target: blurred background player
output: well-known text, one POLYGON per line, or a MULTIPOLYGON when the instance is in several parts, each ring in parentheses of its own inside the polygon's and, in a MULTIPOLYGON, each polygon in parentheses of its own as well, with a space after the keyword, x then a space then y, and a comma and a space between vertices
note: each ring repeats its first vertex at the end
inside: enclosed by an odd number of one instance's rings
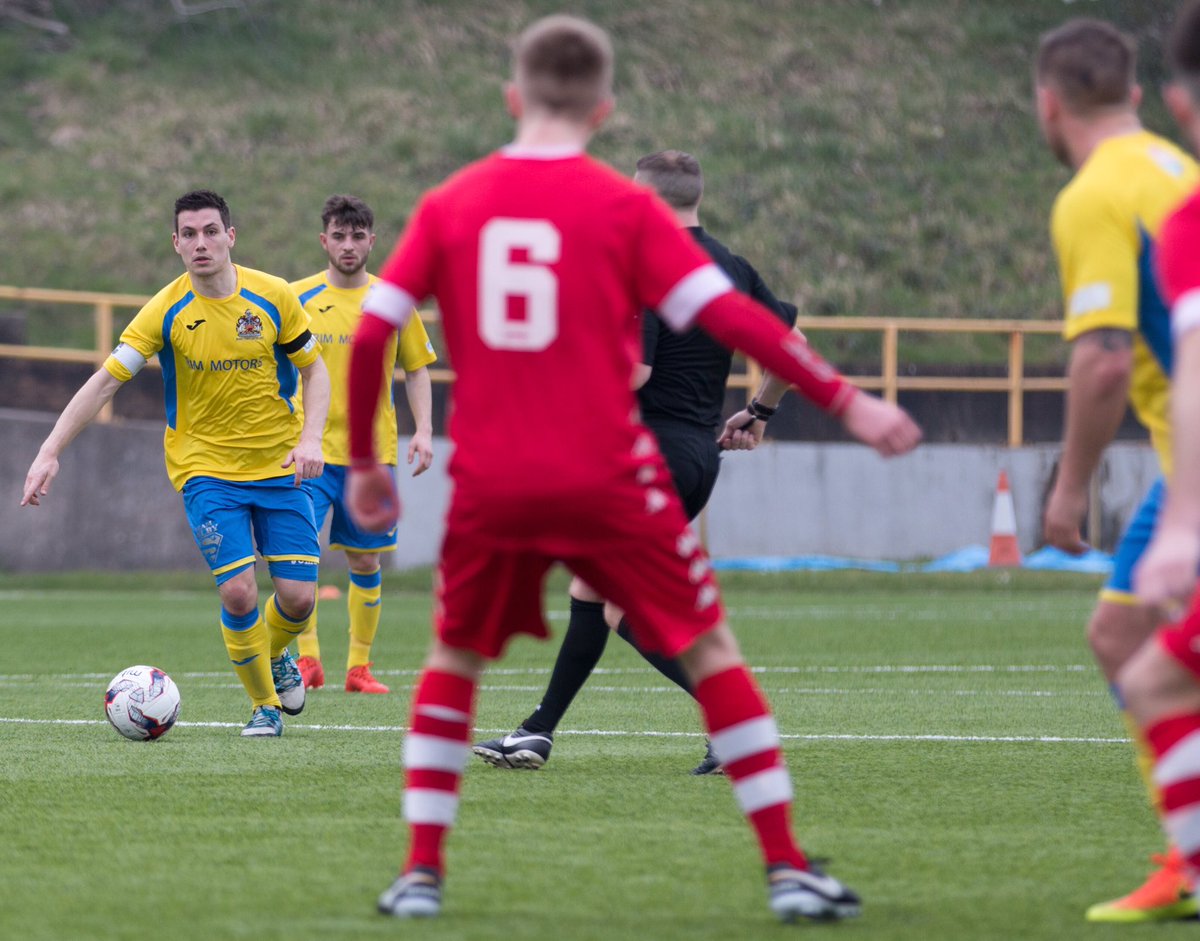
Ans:
MULTIPOLYGON (((1166 499, 1152 542, 1136 572, 1136 587, 1143 600, 1156 606, 1174 620, 1191 604, 1187 617, 1177 624, 1168 624, 1130 658, 1120 675, 1120 688, 1155 757, 1154 779, 1162 794, 1162 818, 1170 843, 1180 851, 1193 881, 1200 872, 1200 600, 1195 592, 1200 561, 1200 328, 1200 192, 1195 192, 1165 223, 1160 239, 1159 270, 1164 293, 1171 305, 1171 330, 1174 342, 1171 406, 1173 441, 1173 469, 1169 478, 1166 499)), ((1166 102, 1192 147, 1200 153, 1200 4, 1193 1, 1180 12, 1168 42, 1168 58, 1173 77, 1164 92, 1166 102)))
POLYGON ((160 354, 167 420, 164 447, 168 476, 181 493, 194 538, 215 578, 222 605, 222 633, 232 664, 255 707, 243 736, 279 736, 284 726, 280 710, 297 715, 304 707, 305 687, 287 645, 305 626, 314 608, 320 546, 310 500, 300 482, 322 473, 321 439, 329 398, 329 379, 306 314, 285 280, 231 263, 230 253, 236 237, 228 205, 218 194, 201 189, 185 194, 175 202, 173 244, 187 271, 148 301, 122 333, 119 345, 65 408, 28 472, 22 504, 39 505, 58 472, 61 452, 153 355, 160 354), (254 545, 268 563, 275 590, 259 615, 254 545), (297 382, 303 376, 304 418, 296 412, 297 382))
MULTIPOLYGON (((353 196, 333 195, 323 205, 320 241, 329 259, 326 270, 291 284, 312 321, 331 380, 331 402, 323 439, 324 473, 303 483, 312 497, 318 530, 331 510, 330 546, 346 552, 350 583, 347 595, 349 618, 349 644, 345 691, 380 694, 390 691, 371 674, 371 649, 381 617, 381 552, 395 551, 396 529, 380 535, 360 530, 346 514, 343 498, 346 471, 349 464, 346 394, 351 342, 361 314, 363 297, 374 278, 365 267, 376 238, 373 212, 365 202, 353 196)), ((432 463, 432 395, 428 366, 437 359, 420 318, 415 313, 390 349, 385 365, 386 377, 376 421, 375 440, 379 461, 394 467, 398 460, 398 436, 392 386, 393 363, 405 370, 405 392, 416 428, 408 444, 407 464, 417 461, 412 476, 422 474, 432 463)), ((314 610, 307 629, 298 636, 299 666, 306 688, 321 688, 325 683, 317 631, 318 613, 314 610)))
MULTIPOLYGON (((1044 511, 1045 541, 1073 554, 1086 550, 1079 531, 1087 508, 1090 480, 1124 416, 1127 399, 1150 435, 1164 471, 1169 471, 1170 441, 1167 400, 1171 358, 1167 311, 1153 279, 1155 245, 1163 220, 1197 182, 1196 164, 1172 143, 1143 129, 1136 113, 1142 95, 1135 81, 1135 49, 1131 40, 1105 21, 1076 18, 1042 37, 1036 60, 1036 103, 1041 130, 1053 154, 1076 174, 1056 199, 1050 223, 1060 271, 1065 305, 1065 337, 1071 344, 1064 436, 1056 480, 1044 511)), ((1088 639, 1103 673, 1114 689, 1118 671, 1156 626, 1156 614, 1133 595, 1131 574, 1149 539, 1162 496, 1162 479, 1154 484, 1121 538, 1112 572, 1089 623, 1088 639)), ((1145 884, 1124 897, 1090 907, 1088 921, 1130 922, 1195 916, 1197 908, 1177 852, 1170 849, 1145 884)), ((1146 746, 1122 707, 1139 755, 1139 765, 1153 801, 1157 801, 1146 746)))
MULTIPOLYGON (((699 328, 676 334, 651 310, 642 314, 642 361, 635 371, 634 381, 642 420, 654 433, 689 521, 697 517, 710 499, 721 466, 717 435, 733 353, 699 328)), ((691 695, 691 686, 677 662, 663 658, 639 645, 627 622, 580 579, 573 578, 570 588, 570 619, 545 692, 539 705, 510 735, 477 743, 472 751, 494 767, 537 770, 549 759, 554 732, 576 695, 585 684, 606 648, 610 624, 618 624, 617 633, 662 674, 691 695)), ((692 155, 675 149, 646 155, 638 161, 634 180, 650 187, 670 206, 680 227, 687 231, 742 292, 756 299, 790 327, 795 322, 796 308, 780 303, 748 261, 732 252, 702 228, 698 213, 705 186, 699 161, 692 155)), ((710 747, 693 774, 719 773, 720 766, 710 747)), ((756 421, 748 414, 743 424, 756 421)))
POLYGON ((433 643, 415 691, 404 755, 409 853, 400 875, 378 900, 380 911, 400 917, 431 916, 440 912, 444 840, 456 817, 462 772, 468 758, 475 692, 487 660, 498 658, 513 635, 548 636, 540 599, 546 573, 558 561, 627 613, 640 642, 658 654, 680 658, 712 739, 767 864, 769 907, 782 920, 839 918, 859 913, 858 895, 812 865, 790 832, 791 783, 769 707, 744 664, 724 615, 709 563, 686 519, 653 436, 637 419, 631 381, 638 351, 638 311, 653 307, 678 331, 697 324, 777 372, 883 454, 902 454, 917 444, 921 431, 903 411, 848 384, 796 335, 734 286, 653 194, 585 155, 585 145, 612 109, 612 51, 606 33, 585 20, 555 15, 534 23, 517 40, 515 80, 506 89, 507 105, 518 122, 515 142, 462 170, 423 197, 367 299, 351 356, 349 509, 361 526, 382 530, 394 525, 400 508, 393 475, 374 460, 371 433, 387 343, 411 315, 415 300, 436 295, 456 379, 450 471, 454 486, 437 575, 433 643), (554 434, 521 433, 534 420, 554 434))

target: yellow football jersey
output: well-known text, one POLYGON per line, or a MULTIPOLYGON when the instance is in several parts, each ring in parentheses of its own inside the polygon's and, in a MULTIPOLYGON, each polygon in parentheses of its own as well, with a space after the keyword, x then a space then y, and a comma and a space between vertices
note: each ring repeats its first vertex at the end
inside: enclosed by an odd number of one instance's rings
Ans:
MULTIPOLYGON (((368 284, 356 289, 341 289, 328 284, 328 272, 324 271, 291 284, 312 321, 312 331, 322 345, 321 353, 330 375, 332 394, 323 441, 324 459, 329 464, 349 465, 348 420, 348 380, 351 344, 361 316, 363 300, 369 286, 378 279, 372 274, 368 284)), ((414 314, 398 337, 393 336, 385 361, 386 367, 384 386, 376 416, 374 434, 376 455, 380 462, 395 465, 398 461, 398 436, 392 382, 393 362, 408 373, 435 362, 436 355, 420 317, 414 314)))
POLYGON ((280 466, 299 439, 302 423, 297 406, 298 370, 317 360, 321 347, 314 337, 305 338, 311 322, 285 280, 237 265, 237 288, 231 296, 215 300, 195 294, 187 272, 163 289, 140 310, 121 335, 120 343, 103 365, 116 378, 126 382, 157 352, 161 364, 167 423, 163 445, 171 484, 179 491, 191 477, 205 476, 234 481, 269 479, 290 474, 280 466))
POLYGON ((1052 237, 1059 265, 1064 297, 1065 320, 1064 337, 1069 341, 1094 329, 1117 328, 1134 333, 1134 368, 1129 393, 1130 403, 1147 429, 1165 472, 1170 466, 1170 436, 1168 398, 1171 352, 1168 310, 1155 282, 1154 257, 1157 237, 1164 220, 1196 186, 1199 175, 1195 161, 1172 143, 1146 130, 1107 139, 1100 143, 1055 201, 1051 221, 1052 237))

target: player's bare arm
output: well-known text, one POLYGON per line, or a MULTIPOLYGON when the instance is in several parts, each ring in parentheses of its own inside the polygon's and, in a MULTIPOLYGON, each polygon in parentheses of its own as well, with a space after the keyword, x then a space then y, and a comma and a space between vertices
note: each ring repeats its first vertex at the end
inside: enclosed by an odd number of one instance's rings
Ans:
POLYGON ((841 420, 849 433, 884 456, 897 456, 913 450, 922 438, 921 429, 902 408, 858 390, 848 383, 799 336, 782 326, 761 306, 735 292, 727 292, 714 298, 697 314, 696 323, 719 342, 745 352, 819 406, 841 420))
POLYGON ((411 466, 417 461, 411 476, 418 476, 430 468, 433 460, 432 437, 432 386, 428 368, 423 366, 408 373, 405 380, 405 392, 414 420, 415 430, 410 439, 407 454, 407 463, 411 466))
POLYGON ((1134 586, 1139 596, 1174 619, 1183 611, 1195 592, 1200 562, 1200 331, 1192 330, 1176 340, 1171 402, 1174 471, 1162 514, 1158 520, 1150 547, 1135 571, 1134 586))
POLYGON ((322 440, 330 398, 330 382, 324 361, 319 357, 309 365, 299 369, 303 382, 302 388, 304 415, 304 423, 298 443, 289 453, 282 466, 286 468, 295 466, 295 485, 299 486, 302 479, 319 477, 324 471, 322 440))
POLYGON ((59 470, 59 457, 67 446, 98 414, 103 407, 111 401, 122 382, 102 367, 77 391, 60 416, 50 434, 43 443, 26 477, 21 506, 41 504, 41 497, 48 494, 51 484, 59 470))
POLYGON ((1105 449, 1114 438, 1124 416, 1133 364, 1133 336, 1128 330, 1105 328, 1084 333, 1074 341, 1070 356, 1063 449, 1055 485, 1047 501, 1043 524, 1044 536, 1048 543, 1064 551, 1075 553, 1087 551, 1079 529, 1087 507, 1089 482, 1105 449))

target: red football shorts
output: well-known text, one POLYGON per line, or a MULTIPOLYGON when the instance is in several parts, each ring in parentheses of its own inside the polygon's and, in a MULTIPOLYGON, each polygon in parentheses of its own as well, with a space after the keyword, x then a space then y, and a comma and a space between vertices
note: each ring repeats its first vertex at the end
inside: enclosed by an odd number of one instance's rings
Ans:
POLYGON ((1193 597, 1186 616, 1180 621, 1163 627, 1158 630, 1156 636, 1159 643, 1168 653, 1195 676, 1200 679, 1200 590, 1193 597))
POLYGON ((658 475, 647 485, 633 482, 585 493, 539 493, 521 497, 489 495, 486 500, 474 500, 458 487, 450 510, 437 578, 434 625, 440 639, 450 646, 472 650, 488 658, 498 658, 513 635, 550 636, 542 611, 543 582, 551 566, 560 561, 603 597, 623 609, 641 645, 672 658, 724 620, 723 610, 709 560, 687 520, 660 458, 658 475))

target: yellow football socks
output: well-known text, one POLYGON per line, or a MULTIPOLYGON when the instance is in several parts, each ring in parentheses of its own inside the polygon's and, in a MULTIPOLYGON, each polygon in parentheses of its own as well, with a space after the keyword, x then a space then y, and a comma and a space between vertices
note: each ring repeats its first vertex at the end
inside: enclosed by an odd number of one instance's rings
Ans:
POLYGON ((305 618, 296 620, 283 613, 278 605, 276 595, 272 594, 264 606, 264 617, 269 633, 271 659, 277 658, 289 644, 306 630, 315 613, 315 597, 313 608, 305 618))
POLYGON ((279 708, 280 702, 275 690, 270 668, 268 632, 256 609, 243 616, 232 615, 222 607, 221 618, 223 640, 235 670, 254 706, 270 705, 279 708))
POLYGON ((350 573, 350 584, 348 592, 349 627, 349 651, 347 665, 348 670, 368 663, 371 659, 371 648, 380 622, 382 577, 380 568, 376 568, 374 572, 367 574, 350 573))
POLYGON ((318 613, 318 606, 314 604, 314 608, 307 622, 308 626, 297 636, 297 644, 300 657, 308 657, 320 661, 320 647, 317 633, 318 613))

